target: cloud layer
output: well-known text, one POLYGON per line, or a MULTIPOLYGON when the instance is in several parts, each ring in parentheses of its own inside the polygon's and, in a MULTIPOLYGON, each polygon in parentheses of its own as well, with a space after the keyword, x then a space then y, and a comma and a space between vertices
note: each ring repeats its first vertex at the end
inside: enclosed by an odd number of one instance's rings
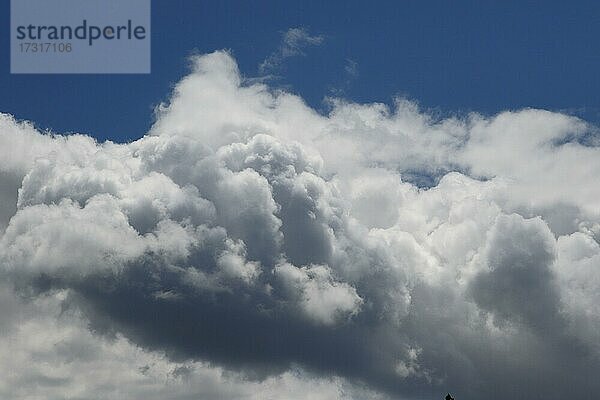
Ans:
POLYGON ((393 107, 333 100, 329 115, 317 114, 297 96, 244 80, 230 54, 219 52, 194 58, 193 71, 176 85, 169 102, 159 108, 156 122, 146 136, 129 144, 99 143, 84 135, 59 136, 39 133, 29 124, 0 116, 0 268, 4 284, 0 341, 17 349, 16 371, 0 379, 0 393, 15 399, 38 395, 112 398, 120 386, 133 397, 180 398, 260 398, 345 398, 436 398, 450 389, 461 399, 540 398, 589 398, 600 390, 596 377, 600 371, 600 186, 595 182, 600 171, 597 128, 569 115, 529 109, 486 117, 478 114, 440 119, 420 110, 415 104, 398 98, 393 107))

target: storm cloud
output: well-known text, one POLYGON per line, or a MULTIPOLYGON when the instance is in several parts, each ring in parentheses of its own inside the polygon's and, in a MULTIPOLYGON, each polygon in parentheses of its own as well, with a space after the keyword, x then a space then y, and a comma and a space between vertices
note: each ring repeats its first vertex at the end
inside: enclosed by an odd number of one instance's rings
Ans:
POLYGON ((573 116, 531 109, 484 115, 438 118, 399 98, 392 106, 332 100, 329 114, 316 113, 300 97, 242 77, 230 53, 217 52, 193 58, 193 71, 177 84, 168 102, 157 108, 156 121, 146 136, 131 143, 99 143, 85 135, 60 136, 42 132, 3 113, 0 118, 0 269, 4 284, 0 341, 19 345, 21 375, 33 384, 14 390, 16 376, 0 378, 0 393, 19 399, 51 387, 50 395, 110 398, 120 384, 136 396, 164 398, 241 398, 251 393, 259 398, 291 398, 294 392, 315 398, 436 398, 450 389, 459 399, 542 398, 589 398, 600 390, 600 308, 600 150, 593 145, 598 129, 573 116), (43 357, 52 370, 27 371, 35 357, 43 357), (72 375, 76 364, 105 372, 72 375), (106 371, 124 371, 117 379, 106 371))

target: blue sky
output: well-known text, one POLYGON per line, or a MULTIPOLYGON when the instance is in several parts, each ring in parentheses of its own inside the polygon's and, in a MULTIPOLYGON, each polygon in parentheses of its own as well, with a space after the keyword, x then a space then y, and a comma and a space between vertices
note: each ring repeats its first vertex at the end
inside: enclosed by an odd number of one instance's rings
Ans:
POLYGON ((600 54, 596 45, 600 30, 600 3, 591 1, 568 2, 548 1, 458 1, 305 2, 153 0, 152 5, 152 73, 148 75, 10 75, 8 54, 9 38, 9 0, 1 0, 3 33, 0 38, 3 55, 0 62, 0 110, 58 132, 84 132, 101 139, 125 141, 142 136, 151 124, 153 107, 167 98, 172 87, 187 71, 186 57, 193 52, 205 53, 224 48, 232 51, 246 77, 260 76, 259 65, 280 46, 282 34, 290 28, 303 27, 310 34, 324 38, 320 45, 306 47, 303 56, 288 58, 270 73, 279 77, 270 81, 272 85, 285 87, 299 94, 313 107, 326 111, 323 98, 335 94, 360 102, 390 102, 395 95, 407 96, 425 107, 448 113, 475 111, 493 113, 503 110, 532 107, 564 111, 597 123, 600 119, 597 97, 599 86, 600 54), (354 74, 346 71, 353 64, 354 74))

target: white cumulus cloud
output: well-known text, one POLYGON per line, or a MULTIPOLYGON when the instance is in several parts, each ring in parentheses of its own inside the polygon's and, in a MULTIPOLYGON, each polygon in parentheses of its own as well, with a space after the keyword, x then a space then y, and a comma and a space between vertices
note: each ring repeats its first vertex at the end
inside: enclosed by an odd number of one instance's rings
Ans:
MULTIPOLYGON (((600 185, 600 150, 588 138, 599 134, 596 128, 575 117, 531 108, 488 116, 476 114, 439 119, 400 98, 391 106, 334 100, 327 116, 314 111, 298 96, 243 79, 232 56, 225 51, 194 57, 192 71, 175 86, 169 101, 158 108, 156 121, 146 136, 130 143, 99 143, 86 135, 49 135, 4 113, 0 117, 0 342, 6 356, 0 364, 0 393, 6 398, 200 398, 204 399, 279 398, 434 398, 450 390, 462 399, 539 398, 586 398, 598 392, 600 311, 600 185)), ((322 39, 301 30, 287 33, 277 60, 301 53, 302 45, 317 45, 322 39)))

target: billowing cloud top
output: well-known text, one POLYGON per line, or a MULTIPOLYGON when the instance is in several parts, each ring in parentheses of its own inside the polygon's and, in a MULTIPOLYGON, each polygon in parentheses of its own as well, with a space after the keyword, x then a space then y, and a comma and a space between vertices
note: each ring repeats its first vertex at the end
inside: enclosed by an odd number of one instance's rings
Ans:
POLYGON ((450 389, 461 399, 540 398, 548 399, 589 398, 600 390, 600 243, 600 155, 595 128, 572 116, 531 109, 485 117, 477 114, 439 119, 400 99, 391 109, 381 104, 356 104, 334 99, 329 116, 316 113, 297 96, 243 80, 232 57, 224 51, 194 58, 193 71, 176 86, 169 103, 158 108, 157 121, 146 136, 129 144, 100 143, 85 135, 60 136, 38 133, 31 124, 0 116, 0 269, 4 280, 0 340, 17 348, 17 372, 0 377, 0 393, 15 398, 35 396, 110 398, 120 386, 137 396, 164 398, 241 398, 253 392, 260 398, 293 398, 292 391, 317 398, 436 398, 450 389), (25 379, 34 383, 17 390, 25 379), (104 371, 82 374, 81 369, 104 371))

